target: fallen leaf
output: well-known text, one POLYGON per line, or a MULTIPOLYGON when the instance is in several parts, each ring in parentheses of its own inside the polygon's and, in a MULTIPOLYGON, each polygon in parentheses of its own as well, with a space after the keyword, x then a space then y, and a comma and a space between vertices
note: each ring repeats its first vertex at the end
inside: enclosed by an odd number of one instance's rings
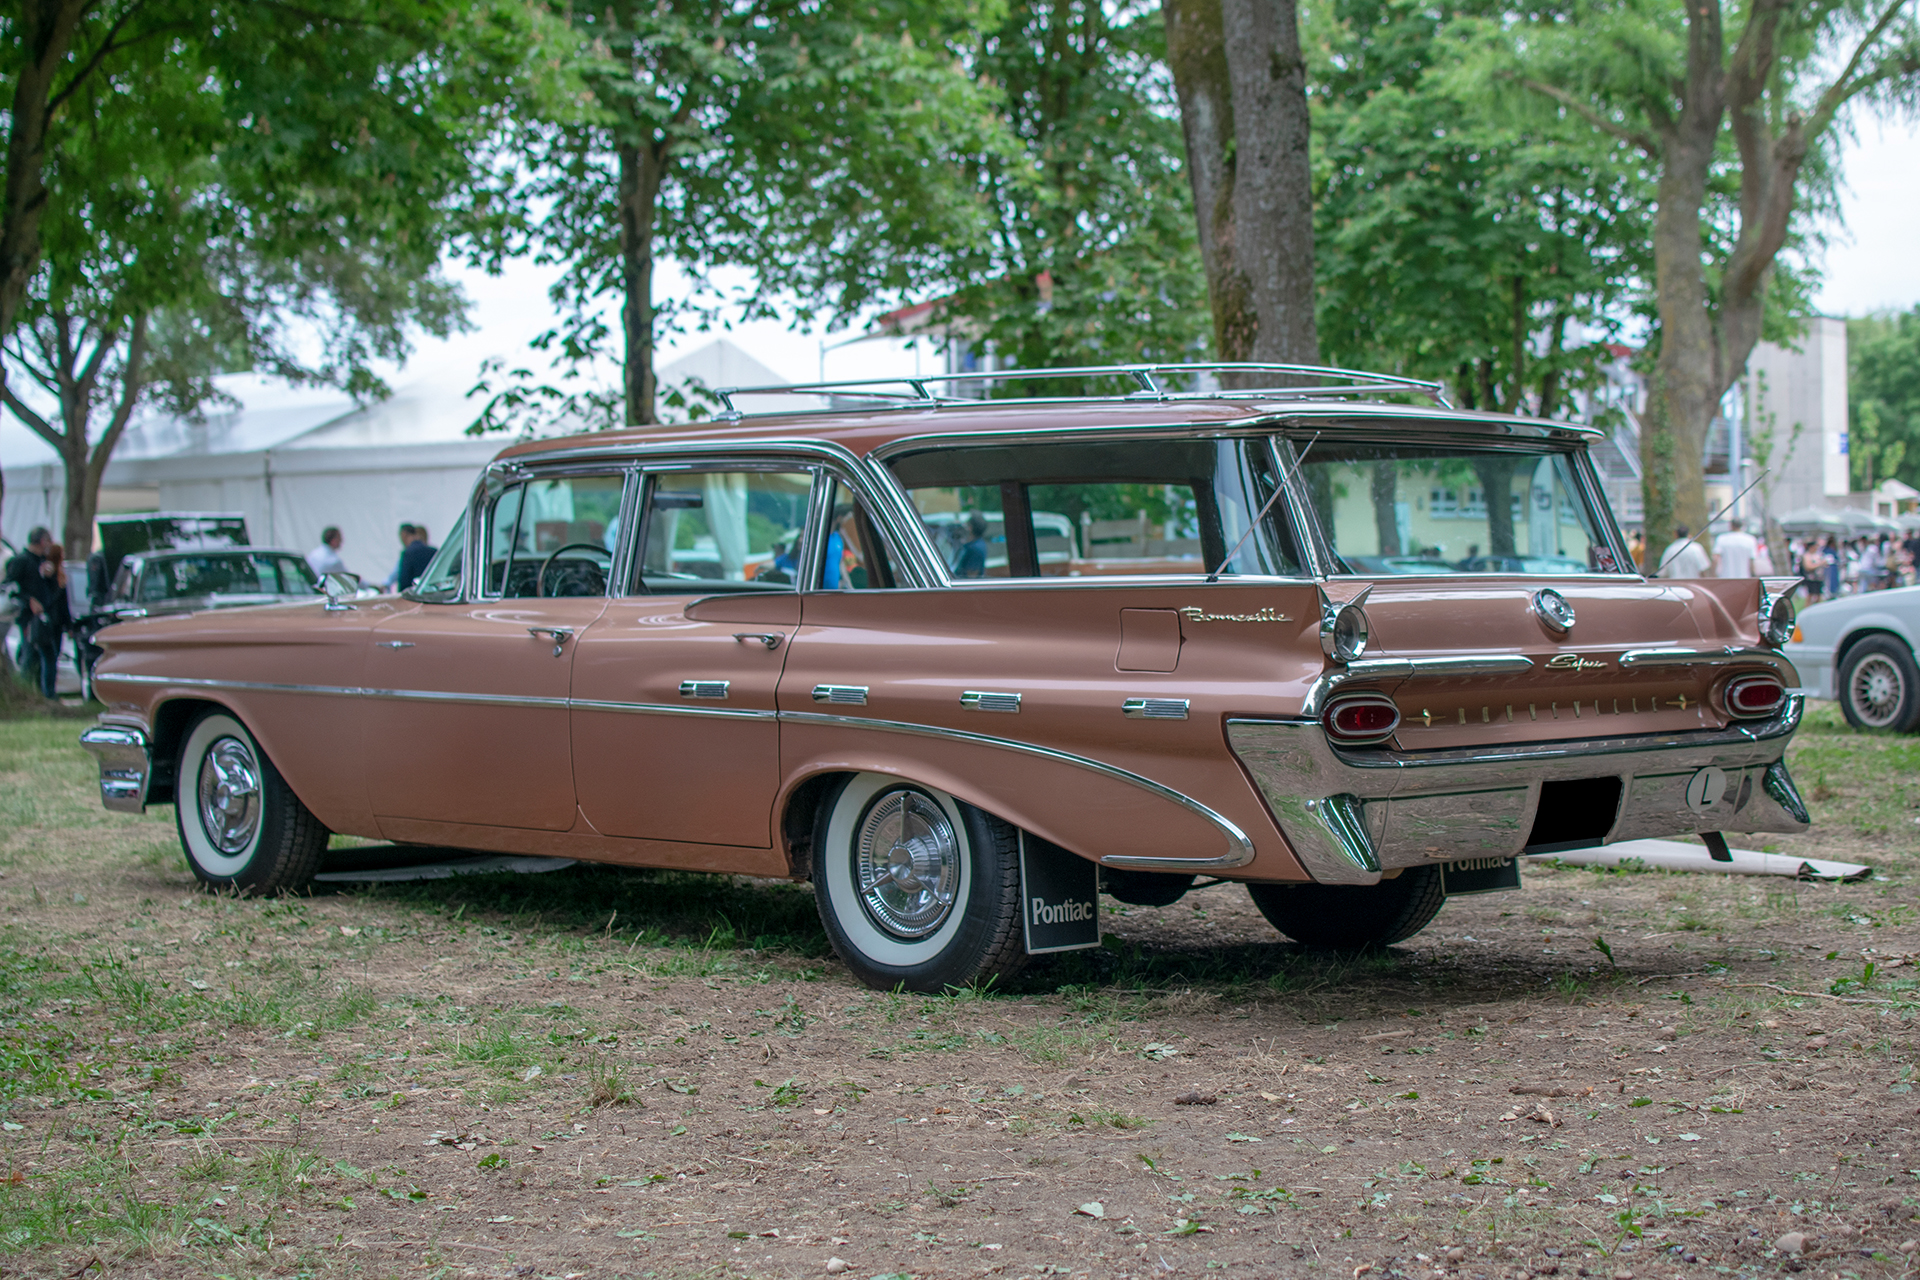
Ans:
POLYGON ((1162 1043, 1149 1043, 1141 1050, 1141 1056, 1162 1061, 1176 1055, 1180 1052, 1177 1047, 1162 1043))
POLYGON ((1283 1101, 1280 1096, 1265 1092, 1261 1092, 1258 1096, 1264 1100, 1275 1103, 1283 1101))
POLYGON ((1226 1135, 1226 1140, 1230 1142, 1243 1143, 1256 1143, 1264 1141, 1259 1138, 1237 1132, 1231 1132, 1226 1135))
POLYGON ((1216 1095, 1208 1094, 1202 1094, 1196 1090, 1191 1090, 1178 1096, 1173 1100, 1175 1105, 1200 1106, 1208 1106, 1215 1105, 1218 1100, 1216 1095))
POLYGON ((1074 1211, 1075 1214, 1087 1216, 1096 1219, 1103 1219, 1107 1216, 1102 1202, 1095 1201, 1079 1205, 1074 1211))
POLYGON ((1363 1042, 1368 1042, 1411 1037, 1416 1033, 1412 1030, 1397 1030, 1368 1035, 1361 1037, 1363 1042))
POLYGON ((1783 1253, 1797 1255, 1804 1251, 1807 1239, 1805 1233, 1797 1231, 1792 1231, 1784 1234, 1774 1242, 1775 1249, 1783 1253))
POLYGON ((1701 1135, 1694 1133, 1683 1133, 1678 1136, 1678 1140, 1686 1142, 1697 1142, 1703 1140, 1701 1135))
POLYGON ((1583 1088, 1568 1088, 1559 1086, 1539 1085, 1513 1085, 1509 1089, 1510 1094, 1547 1097, 1575 1097, 1591 1095, 1594 1091, 1591 1086, 1583 1088))
POLYGON ((823 1269, 830 1274, 841 1274, 850 1269, 851 1264, 840 1258, 835 1256, 828 1259, 823 1269))

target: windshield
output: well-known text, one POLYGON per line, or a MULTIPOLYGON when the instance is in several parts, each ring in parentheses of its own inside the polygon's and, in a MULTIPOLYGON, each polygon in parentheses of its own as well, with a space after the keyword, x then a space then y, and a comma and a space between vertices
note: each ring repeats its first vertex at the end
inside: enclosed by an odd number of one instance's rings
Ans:
POLYGON ((1607 516, 1592 509, 1574 475, 1572 454, 1472 448, 1453 444, 1389 444, 1330 441, 1325 435, 1298 446, 1305 455, 1299 471, 1324 533, 1346 572, 1363 575, 1491 574, 1556 575, 1620 572, 1607 516))

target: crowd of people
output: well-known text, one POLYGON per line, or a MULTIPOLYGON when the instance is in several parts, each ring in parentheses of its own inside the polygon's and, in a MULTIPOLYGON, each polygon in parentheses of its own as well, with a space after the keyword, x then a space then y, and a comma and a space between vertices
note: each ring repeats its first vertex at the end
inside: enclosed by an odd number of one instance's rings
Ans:
POLYGON ((1920 530, 1898 537, 1888 533, 1848 538, 1834 533, 1787 537, 1785 567, 1779 567, 1766 539, 1745 530, 1743 520, 1731 519, 1727 530, 1711 538, 1694 534, 1686 525, 1676 526, 1676 534, 1652 568, 1648 565, 1644 538, 1636 531, 1630 544, 1636 567, 1655 576, 1680 579, 1712 577, 1737 578, 1798 574, 1805 582, 1802 600, 1807 603, 1826 598, 1916 584, 1920 559, 1920 530))

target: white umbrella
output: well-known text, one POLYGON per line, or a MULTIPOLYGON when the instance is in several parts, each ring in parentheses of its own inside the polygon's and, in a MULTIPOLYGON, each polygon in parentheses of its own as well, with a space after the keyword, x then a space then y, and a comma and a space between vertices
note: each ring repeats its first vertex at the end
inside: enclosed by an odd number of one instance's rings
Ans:
POLYGON ((1841 513, 1819 508, 1804 508, 1783 514, 1776 518, 1776 522, 1782 529, 1792 532, 1816 531, 1838 533, 1850 533, 1852 526, 1847 516, 1856 513, 1841 513))

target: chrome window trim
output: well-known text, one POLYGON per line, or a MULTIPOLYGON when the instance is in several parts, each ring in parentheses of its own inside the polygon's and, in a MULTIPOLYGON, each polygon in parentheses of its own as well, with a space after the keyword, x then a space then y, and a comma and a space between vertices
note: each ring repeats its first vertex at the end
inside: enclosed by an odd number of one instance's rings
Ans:
MULTIPOLYGON (((627 570, 618 580, 624 588, 618 599, 652 599, 685 595, 701 596, 746 594, 771 596, 787 594, 777 591, 742 593, 693 590, 686 592, 648 592, 640 590, 641 536, 644 531, 640 524, 654 482, 659 476, 699 472, 724 472, 805 473, 811 480, 807 512, 801 532, 800 566, 806 565, 813 533, 814 512, 821 471, 819 462, 798 462, 788 459, 769 459, 756 454, 722 458, 709 464, 704 455, 657 465, 636 460, 631 535, 622 539, 628 562, 627 570)), ((804 590, 804 575, 791 586, 794 592, 804 590)))
MULTIPOLYGON (((629 531, 641 471, 631 460, 617 467, 564 460, 550 465, 544 457, 536 463, 504 466, 497 461, 484 470, 471 502, 469 516, 469 545, 462 569, 463 588, 454 601, 420 601, 424 604, 447 603, 489 603, 507 599, 540 599, 544 597, 509 597, 485 592, 485 577, 475 567, 483 563, 490 526, 489 512, 495 497, 514 486, 570 476, 621 476, 622 486, 618 517, 629 531)), ((607 583, 601 599, 619 598, 615 586, 624 580, 621 574, 622 560, 631 560, 631 537, 623 533, 620 545, 612 550, 607 583)))

